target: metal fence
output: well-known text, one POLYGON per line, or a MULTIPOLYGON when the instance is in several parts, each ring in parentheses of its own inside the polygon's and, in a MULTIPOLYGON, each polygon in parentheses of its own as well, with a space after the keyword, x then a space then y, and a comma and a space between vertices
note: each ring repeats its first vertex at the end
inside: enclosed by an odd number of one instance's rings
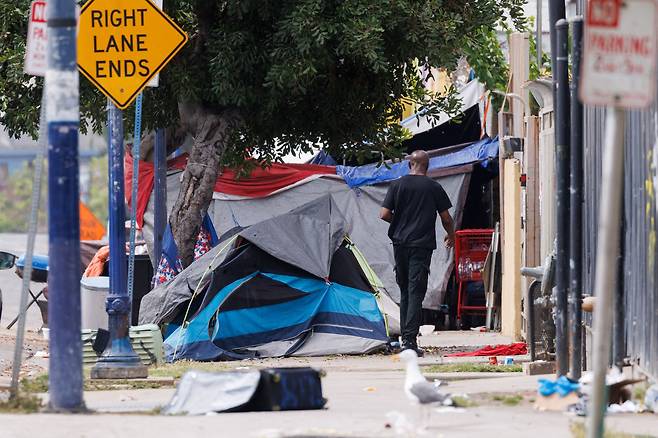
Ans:
MULTIPOLYGON (((647 111, 632 111, 627 114, 625 136, 624 228, 622 276, 623 280, 618 292, 624 305, 618 308, 623 314, 623 325, 618 326, 623 340, 621 348, 632 361, 654 377, 658 378, 658 278, 658 263, 656 249, 658 229, 656 195, 658 180, 656 172, 657 154, 658 105, 647 111)), ((593 290, 597 229, 597 214, 600 194, 602 149, 605 125, 605 110, 598 108, 585 108, 585 134, 584 205, 583 220, 584 234, 583 251, 584 291, 591 294, 593 290)), ((618 268, 612 265, 610 269, 618 268)))

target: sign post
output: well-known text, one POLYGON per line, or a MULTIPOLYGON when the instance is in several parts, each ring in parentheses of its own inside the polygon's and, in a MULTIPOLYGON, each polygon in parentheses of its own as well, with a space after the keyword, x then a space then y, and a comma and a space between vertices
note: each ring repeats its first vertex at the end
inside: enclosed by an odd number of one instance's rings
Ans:
POLYGON ((50 0, 47 5, 48 45, 47 69, 45 74, 46 118, 48 125, 48 159, 49 263, 48 286, 49 292, 50 362, 49 367, 50 409, 57 411, 78 411, 84 409, 83 388, 80 298, 80 256, 78 143, 79 111, 78 73, 76 69, 76 2, 72 0, 50 0))
POLYGON ((32 2, 30 9, 30 16, 28 24, 28 28, 26 52, 24 70, 25 74, 44 77, 47 66, 47 45, 48 39, 47 35, 46 2, 42 0, 36 0, 32 2))
POLYGON ((110 268, 110 291, 105 305, 109 316, 110 343, 91 371, 92 378, 135 378, 146 377, 148 371, 134 351, 129 341, 129 317, 132 305, 126 282, 125 229, 125 206, 123 168, 123 125, 122 110, 127 108, 145 87, 152 84, 158 73, 188 41, 187 35, 151 0, 90 0, 83 7, 80 15, 78 45, 78 68, 108 99, 109 162, 110 184, 109 206, 110 268))
POLYGON ((594 332, 593 351, 594 379, 589 407, 587 434, 589 438, 603 437, 605 413, 607 409, 606 379, 611 347, 613 294, 616 289, 617 272, 615 268, 620 245, 620 228, 622 208, 624 155, 623 135, 626 108, 644 108, 654 100, 656 76, 656 3, 652 0, 590 0, 585 33, 582 79, 580 86, 581 100, 588 105, 607 105, 606 128, 602 172, 601 200, 599 218, 594 292, 597 300, 593 316, 594 332))

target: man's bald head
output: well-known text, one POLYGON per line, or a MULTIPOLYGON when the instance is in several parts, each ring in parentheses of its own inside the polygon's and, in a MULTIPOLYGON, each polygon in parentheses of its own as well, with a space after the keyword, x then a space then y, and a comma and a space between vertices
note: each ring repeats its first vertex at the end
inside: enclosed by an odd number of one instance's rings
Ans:
POLYGON ((420 174, 424 175, 427 173, 429 165, 429 156, 427 152, 423 150, 416 150, 411 154, 410 159, 410 164, 411 172, 415 174, 420 174))

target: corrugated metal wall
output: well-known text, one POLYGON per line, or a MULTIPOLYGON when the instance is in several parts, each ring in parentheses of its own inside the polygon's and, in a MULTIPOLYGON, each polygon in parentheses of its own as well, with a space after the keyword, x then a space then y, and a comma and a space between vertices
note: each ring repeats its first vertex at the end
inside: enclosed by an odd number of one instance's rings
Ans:
MULTIPOLYGON (((627 114, 625 134, 625 150, 624 249, 623 282, 625 325, 624 336, 627 354, 631 360, 653 376, 658 378, 658 289, 658 261, 656 255, 656 237, 658 229, 656 203, 656 139, 656 118, 658 114, 658 106, 654 106, 650 111, 632 111, 627 114)), ((605 110, 589 107, 585 111, 585 141, 584 246, 584 291, 591 294, 593 290, 596 245, 597 215, 600 191, 602 149, 605 125, 605 110)))

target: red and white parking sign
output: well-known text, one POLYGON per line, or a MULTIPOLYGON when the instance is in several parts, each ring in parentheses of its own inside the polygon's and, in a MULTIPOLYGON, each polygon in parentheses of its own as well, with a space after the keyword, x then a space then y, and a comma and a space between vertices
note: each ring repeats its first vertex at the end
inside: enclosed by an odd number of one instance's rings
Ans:
POLYGON ((655 0, 590 0, 588 5, 580 88, 580 97, 584 103, 592 105, 612 105, 629 108, 642 108, 652 104, 655 95, 656 73, 656 38, 657 12, 655 0))
POLYGON ((26 52, 24 70, 26 74, 38 76, 45 76, 47 64, 47 31, 46 8, 46 2, 41 0, 32 1, 30 12, 30 16, 28 26, 28 30, 26 52))

